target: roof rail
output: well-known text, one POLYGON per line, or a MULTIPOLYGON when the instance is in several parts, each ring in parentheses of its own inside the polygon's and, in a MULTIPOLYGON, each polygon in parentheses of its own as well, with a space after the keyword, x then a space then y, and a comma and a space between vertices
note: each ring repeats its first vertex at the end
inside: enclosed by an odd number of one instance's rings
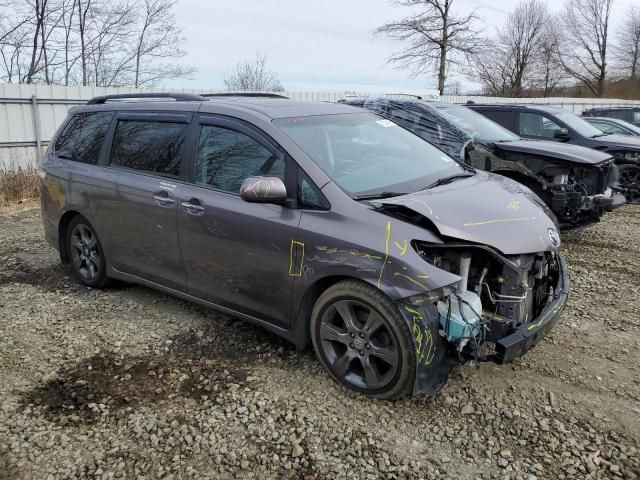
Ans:
POLYGON ((119 94, 107 95, 94 97, 87 102, 87 105, 103 104, 111 100, 138 99, 152 99, 169 98, 178 101, 202 101, 206 99, 201 96, 196 94, 180 93, 166 93, 162 92, 160 93, 141 93, 119 94))
POLYGON ((399 97, 404 96, 411 97, 415 98, 419 100, 422 100, 423 98, 422 96, 418 95, 403 93, 387 93, 389 94, 384 94, 385 97, 399 97))
POLYGON ((247 92, 235 92, 237 93, 229 92, 225 92, 223 93, 209 93, 201 94, 202 97, 210 98, 211 97, 261 97, 272 98, 289 99, 289 97, 273 93, 247 92))

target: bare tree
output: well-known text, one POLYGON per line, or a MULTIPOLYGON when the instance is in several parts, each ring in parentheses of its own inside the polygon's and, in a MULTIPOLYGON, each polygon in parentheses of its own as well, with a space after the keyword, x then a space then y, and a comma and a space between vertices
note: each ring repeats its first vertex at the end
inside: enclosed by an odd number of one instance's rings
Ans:
POLYGON ((150 86, 159 84, 163 79, 187 76, 193 69, 175 61, 167 61, 185 55, 181 48, 185 40, 173 14, 175 0, 16 0, 10 4, 0 0, 0 79, 12 82, 41 83, 70 85, 75 84, 105 86, 150 86))
POLYGON ((560 28, 555 18, 551 18, 545 27, 539 48, 535 70, 535 89, 545 97, 553 96, 566 80, 566 73, 559 59, 559 49, 561 45, 561 39, 560 28))
POLYGON ((419 11, 398 21, 386 23, 375 30, 374 35, 383 35, 408 45, 389 58, 388 62, 396 64, 400 68, 410 68, 414 77, 429 71, 434 67, 437 68, 438 89, 440 94, 444 94, 449 67, 464 55, 474 54, 480 46, 480 35, 475 26, 478 18, 474 12, 464 15, 455 15, 452 11, 453 0, 394 0, 395 5, 420 9, 419 11))
POLYGON ((603 97, 608 70, 607 57, 609 50, 609 21, 613 0, 567 0, 562 17, 566 43, 560 51, 559 59, 568 74, 577 80, 589 90, 594 96, 603 97))
POLYGON ((145 12, 142 22, 137 32, 137 40, 134 55, 135 64, 133 85, 137 87, 155 85, 162 79, 184 77, 189 75, 195 70, 190 67, 173 64, 159 63, 155 60, 164 60, 183 57, 185 53, 180 47, 185 41, 182 30, 176 23, 172 10, 176 2, 175 0, 144 0, 145 12))
POLYGON ((257 52, 255 60, 244 60, 237 63, 235 71, 229 74, 224 76, 224 83, 228 91, 265 91, 280 92, 284 90, 276 73, 269 70, 267 65, 268 57, 257 52))
POLYGON ((524 0, 508 16, 504 25, 498 32, 495 39, 487 42, 487 46, 478 53, 475 57, 470 59, 471 69, 471 75, 481 82, 486 90, 493 95, 520 97, 524 95, 525 89, 533 86, 534 73, 539 64, 547 30, 547 26, 550 22, 550 17, 545 4, 542 0, 524 0))
POLYGON ((624 75, 634 81, 640 78, 640 9, 631 6, 621 29, 618 33, 618 44, 615 50, 618 63, 624 75))

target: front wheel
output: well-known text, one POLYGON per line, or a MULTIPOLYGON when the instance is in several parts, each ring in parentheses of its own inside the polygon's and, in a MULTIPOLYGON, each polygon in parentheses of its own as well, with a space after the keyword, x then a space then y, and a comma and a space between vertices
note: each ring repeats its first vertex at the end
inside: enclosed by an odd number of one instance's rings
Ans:
POLYGON ((619 165, 619 184, 622 189, 626 199, 627 203, 634 204, 640 204, 640 167, 629 164, 619 165))
POLYGON ((416 368, 415 348, 409 328, 401 316, 396 306, 386 295, 369 285, 354 279, 340 282, 326 290, 319 298, 313 309, 310 326, 312 343, 319 361, 334 379, 349 388, 373 397, 385 399, 397 399, 411 393, 415 382, 416 368))
POLYGON ((106 262, 103 250, 101 244, 95 231, 86 219, 80 216, 76 216, 71 221, 67 230, 67 254, 74 274, 81 283, 87 286, 95 288, 101 288, 107 285, 109 280, 106 274, 106 262))

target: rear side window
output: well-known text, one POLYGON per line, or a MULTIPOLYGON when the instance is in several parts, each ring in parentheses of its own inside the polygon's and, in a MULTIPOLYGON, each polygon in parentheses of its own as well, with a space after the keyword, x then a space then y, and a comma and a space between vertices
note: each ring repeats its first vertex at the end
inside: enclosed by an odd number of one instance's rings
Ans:
POLYGON ((251 176, 275 176, 284 180, 285 166, 284 160, 278 157, 259 143, 245 134, 225 128, 210 126, 203 126, 200 134, 195 171, 195 183, 207 185, 226 192, 239 193, 241 185, 244 179, 251 176))
POLYGON ((627 111, 621 110, 610 110, 604 112, 603 116, 614 118, 622 120, 627 120, 628 116, 627 111))
POLYGON ((88 112, 74 115, 57 139, 54 147, 56 156, 84 163, 96 164, 98 160, 106 132, 113 116, 113 112, 88 112))
POLYGON ((111 152, 110 165, 118 166, 171 177, 178 177, 180 173, 181 150, 184 143, 188 124, 153 121, 123 120, 118 123, 114 136, 111 152))

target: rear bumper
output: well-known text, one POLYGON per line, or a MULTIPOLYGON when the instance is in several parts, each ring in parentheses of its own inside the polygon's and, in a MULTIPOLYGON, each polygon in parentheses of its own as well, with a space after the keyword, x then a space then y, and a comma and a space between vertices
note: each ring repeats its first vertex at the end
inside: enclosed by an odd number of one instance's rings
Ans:
POLYGON ((565 305, 567 300, 570 287, 570 280, 565 260, 561 257, 559 258, 560 268, 560 272, 558 284, 555 290, 554 300, 546 306, 539 316, 530 322, 522 325, 512 333, 496 341, 496 360, 501 363, 507 363, 522 355, 542 340, 547 332, 556 324, 565 305))

